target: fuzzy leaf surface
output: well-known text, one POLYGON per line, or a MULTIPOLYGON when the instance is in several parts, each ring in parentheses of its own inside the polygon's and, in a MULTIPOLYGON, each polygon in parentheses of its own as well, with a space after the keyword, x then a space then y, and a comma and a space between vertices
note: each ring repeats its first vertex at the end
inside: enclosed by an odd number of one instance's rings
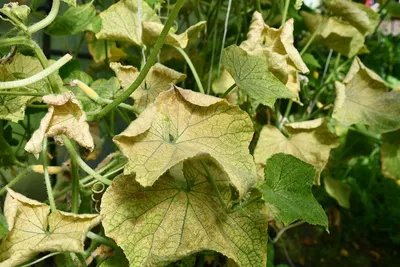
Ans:
POLYGON ((283 98, 293 98, 297 96, 292 92, 270 72, 264 59, 260 57, 248 55, 244 50, 234 45, 224 49, 222 64, 233 77, 237 85, 257 101, 268 106, 273 107, 276 99, 283 98))
POLYGON ((314 166, 316 170, 315 175, 315 183, 320 185, 320 174, 325 167, 329 158, 330 150, 340 145, 335 135, 329 132, 326 121, 322 118, 319 119, 295 123, 287 124, 285 126, 290 136, 288 137, 284 136, 276 127, 269 125, 265 126, 261 131, 259 140, 255 149, 254 156, 255 161, 259 168, 265 168, 268 157, 269 158, 275 154, 280 153, 290 154, 314 166))
POLYGON ((47 205, 28 198, 9 189, 6 199, 4 211, 8 224, 10 228, 10 232, 5 236, 0 245, 0 267, 9 267, 16 266, 28 260, 41 252, 53 252, 57 251, 64 252, 75 252, 82 253, 84 248, 84 241, 88 231, 100 222, 101 218, 98 214, 81 214, 79 215, 60 211, 50 212, 50 207, 47 205))
POLYGON ((151 7, 145 2, 141 0, 141 4, 140 21, 138 18, 138 0, 122 0, 112 5, 100 14, 102 21, 101 31, 95 35, 99 39, 103 39, 119 41, 124 41, 135 44, 139 46, 143 46, 140 30, 142 28, 141 23, 147 21, 161 23, 157 15, 151 7))
POLYGON ((47 113, 41 121, 39 128, 33 134, 31 138, 25 146, 25 150, 38 156, 42 149, 43 140, 48 137, 55 137, 58 142, 63 143, 59 135, 64 135, 75 140, 79 145, 93 151, 94 146, 94 142, 89 130, 89 126, 86 120, 86 115, 82 109, 81 105, 75 97, 72 92, 67 92, 59 95, 47 95, 43 97, 43 102, 44 102, 50 105, 47 113))
POLYGON ((216 159, 229 176, 233 184, 242 196, 255 182, 255 165, 252 157, 249 153, 248 147, 253 135, 253 126, 248 114, 236 107, 229 104, 222 99, 174 87, 169 90, 160 94, 154 103, 150 105, 122 133, 114 137, 114 141, 128 160, 124 170, 125 175, 136 173, 136 180, 143 186, 151 186, 164 173, 173 166, 186 159, 202 154, 207 154, 216 159))
POLYGON ((265 169, 265 181, 261 186, 261 190, 269 212, 277 221, 281 221, 287 225, 299 219, 315 225, 321 225, 328 231, 328 218, 321 206, 313 196, 311 190, 315 174, 315 170, 312 165, 306 163, 291 155, 279 153, 273 156, 267 161, 267 165, 265 169))
POLYGON ((224 200, 229 201, 232 192, 229 186, 230 180, 226 173, 221 170, 219 164, 207 157, 204 156, 185 161, 182 166, 181 175, 173 176, 171 172, 166 173, 150 188, 144 188, 134 181, 134 177, 120 176, 115 179, 112 186, 108 188, 102 200, 101 213, 104 217, 103 222, 107 236, 112 237, 123 250, 129 261, 131 266, 162 266, 190 255, 205 250, 214 250, 223 254, 235 261, 238 266, 266 266, 267 219, 263 209, 263 203, 255 203, 246 207, 244 211, 227 213, 213 193, 212 185, 207 181, 206 173, 200 161, 204 162, 215 180, 224 200), (184 186, 177 181, 185 181, 184 186))
POLYGON ((395 131, 387 133, 382 135, 383 143, 381 147, 381 156, 382 172, 387 176, 393 179, 400 180, 400 130, 395 131))
POLYGON ((351 67, 343 82, 335 82, 336 92, 336 96, 333 114, 333 118, 346 125, 361 123, 369 126, 372 131, 379 133, 394 131, 400 128, 400 91, 389 91, 385 82, 375 73, 363 65, 359 58, 355 58, 351 67))

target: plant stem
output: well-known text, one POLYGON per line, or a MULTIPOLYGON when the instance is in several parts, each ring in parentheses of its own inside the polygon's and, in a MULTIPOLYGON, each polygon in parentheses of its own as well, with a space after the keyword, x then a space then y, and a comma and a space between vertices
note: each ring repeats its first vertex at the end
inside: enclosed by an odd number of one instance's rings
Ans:
POLYGON ((260 5, 260 0, 257 0, 255 1, 256 9, 258 12, 262 12, 261 3, 260 5))
POLYGON ((202 84, 198 74, 195 67, 194 66, 192 62, 187 54, 182 48, 175 46, 173 46, 184 58, 189 67, 190 68, 195 79, 200 92, 204 94, 205 94, 205 92, 202 84))
POLYGON ((54 198, 53 194, 52 189, 50 178, 47 167, 47 138, 45 138, 43 142, 42 153, 42 158, 43 170, 45 181, 48 198, 50 206, 52 212, 56 211, 56 207, 54 198))
POLYGON ((236 83, 232 85, 222 94, 221 98, 225 98, 228 94, 236 88, 236 83))
POLYGON ((285 4, 282 16, 281 25, 281 26, 284 25, 284 24, 286 21, 288 11, 290 2, 290 0, 286 0, 285 3, 285 4))
POLYGON ((72 204, 71 211, 74 213, 78 213, 79 209, 79 199, 80 201, 79 192, 79 170, 76 158, 77 157, 71 156, 71 164, 72 184, 72 204))
POLYGON ((25 37, 21 36, 17 36, 17 37, 8 38, 1 40, 0 41, 0 47, 5 47, 9 46, 18 45, 20 44, 29 46, 30 45, 28 39, 25 37))
POLYGON ((274 244, 279 240, 283 233, 290 229, 298 226, 305 223, 305 221, 299 221, 297 222, 292 224, 287 226, 287 227, 282 228, 277 234, 276 236, 272 241, 273 245, 274 244))
POLYGON ((301 55, 302 57, 312 43, 317 35, 320 31, 322 28, 322 24, 323 26, 322 22, 315 31, 314 31, 304 47, 303 48, 300 53, 300 57, 301 55))
POLYGON ((6 185, 2 188, 0 190, 0 195, 3 195, 7 190, 7 188, 10 188, 20 180, 27 174, 31 172, 32 170, 30 166, 28 167, 27 167, 20 173, 15 177, 6 185))
POLYGON ((27 31, 30 34, 34 33, 46 27, 53 22, 57 15, 60 7, 60 0, 53 0, 51 11, 49 13, 47 17, 40 21, 30 26, 27 31))
POLYGON ((111 185, 112 182, 110 180, 106 179, 95 171, 89 166, 85 163, 77 153, 74 148, 72 143, 67 137, 63 135, 62 137, 64 144, 67 149, 69 153, 71 158, 74 157, 75 157, 77 164, 86 172, 91 175, 100 182, 105 184, 107 185, 111 185))
POLYGON ((43 261, 48 258, 52 257, 59 254, 61 254, 64 252, 54 252, 49 254, 48 254, 34 261, 24 265, 19 266, 22 267, 28 267, 43 261))
POLYGON ((185 1, 186 0, 178 0, 175 4, 172 11, 165 24, 161 33, 158 38, 150 55, 148 58, 146 63, 138 76, 134 82, 120 95, 112 102, 106 106, 98 113, 94 115, 90 116, 89 120, 91 121, 99 119, 103 117, 114 108, 117 106, 130 96, 141 84, 147 75, 151 67, 156 63, 158 54, 162 47, 163 47, 164 41, 177 16, 185 1))
POLYGON ((24 79, 13 81, 4 82, 0 82, 0 90, 3 89, 9 89, 21 87, 29 85, 38 81, 48 76, 52 73, 56 71, 70 60, 73 58, 68 54, 67 54, 47 68, 36 74, 30 77, 24 79))
POLYGON ((284 114, 284 118, 287 118, 290 112, 293 102, 292 100, 289 100, 287 107, 284 114))
POLYGON ((201 161, 201 163, 207 174, 207 179, 211 184, 213 188, 220 203, 220 204, 225 211, 227 210, 226 204, 225 203, 218 188, 216 181, 210 172, 205 162, 203 161, 201 161))
POLYGON ((232 0, 229 0, 226 14, 224 26, 223 39, 222 38, 221 50, 219 63, 218 68, 218 78, 220 75, 220 73, 222 61, 222 57, 225 44, 227 32, 228 25, 230 13, 231 8, 232 0))
POLYGON ((87 233, 87 237, 91 239, 92 240, 105 245, 107 246, 115 249, 119 247, 111 240, 99 235, 94 233, 90 231, 87 233))
MULTIPOLYGON (((120 103, 118 106, 127 110, 134 112, 135 114, 139 115, 142 111, 133 106, 124 103, 120 103)), ((113 102, 113 100, 106 99, 102 98, 98 98, 96 102, 104 104, 109 104, 113 102)))

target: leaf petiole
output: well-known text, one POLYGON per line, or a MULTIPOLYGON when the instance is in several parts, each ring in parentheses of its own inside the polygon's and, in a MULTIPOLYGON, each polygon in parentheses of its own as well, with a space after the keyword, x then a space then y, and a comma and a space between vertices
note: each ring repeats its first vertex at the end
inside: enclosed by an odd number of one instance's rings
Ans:
POLYGON ((224 98, 232 91, 237 87, 236 83, 235 83, 229 87, 222 95, 221 98, 224 98))
POLYGON ((222 197, 217 185, 216 181, 209 170, 205 162, 202 159, 201 163, 206 172, 207 175, 207 179, 211 184, 213 188, 220 203, 220 204, 225 211, 227 211, 227 206, 222 197))

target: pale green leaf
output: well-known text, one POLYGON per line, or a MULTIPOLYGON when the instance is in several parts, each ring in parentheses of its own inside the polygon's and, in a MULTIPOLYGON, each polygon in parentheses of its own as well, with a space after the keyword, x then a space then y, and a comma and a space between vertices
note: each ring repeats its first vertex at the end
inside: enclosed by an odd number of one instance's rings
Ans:
POLYGON ((60 0, 62 1, 69 5, 70 6, 76 6, 77 3, 75 2, 78 0, 60 0))
POLYGON ((10 228, 10 232, 4 237, 0 246, 0 267, 12 267, 23 263, 33 257, 42 252, 53 252, 57 251, 64 252, 75 252, 82 253, 84 249, 84 241, 88 231, 100 222, 101 218, 98 214, 76 214, 59 211, 51 213, 48 205, 35 201, 8 189, 8 193, 6 198, 4 211, 8 224, 10 228))
POLYGON ((265 169, 265 181, 261 186, 261 190, 268 209, 268 214, 272 215, 277 221, 281 221, 287 225, 297 220, 303 220, 309 223, 324 226, 328 231, 328 218, 321 206, 313 196, 311 190, 315 174, 315 169, 310 165, 291 155, 283 154, 280 153, 273 156, 267 161, 267 165, 265 169))
POLYGON ((299 10, 301 7, 303 3, 303 0, 296 0, 296 1, 294 6, 296 10, 299 10))
POLYGON ((20 6, 18 2, 11 2, 3 5, 3 8, 0 8, 0 18, 4 20, 8 21, 14 24, 14 20, 16 22, 23 23, 27 18, 31 11, 29 7, 26 5, 21 5, 20 6), (2 16, 2 14, 4 15, 6 16, 2 16))
MULTIPOLYGON (((17 53, 13 58, 12 62, 0 65, 0 82, 5 81, 11 81, 29 77, 43 70, 43 68, 38 59, 33 57, 27 56, 17 53)), ((4 95, 0 97, 0 119, 16 122, 24 119, 26 105, 27 105, 34 101, 36 98, 32 96, 22 96, 4 95)), ((50 92, 50 86, 46 78, 22 88, 13 89, 13 91, 36 92, 50 92)))
POLYGON ((0 215, 0 241, 9 231, 9 227, 6 219, 1 213, 0 215))
MULTIPOLYGON (((171 88, 171 85, 179 82, 185 79, 186 75, 164 66, 164 65, 157 63, 152 67, 151 67, 145 79, 140 86, 135 91, 131 96, 134 101, 134 106, 140 109, 146 108, 149 104, 153 103, 158 95, 162 92, 166 91, 171 88)), ((121 82, 124 89, 128 88, 136 79, 140 73, 139 70, 132 66, 124 66, 119 63, 111 63, 110 66, 114 71, 121 82)))
MULTIPOLYGON (((199 34, 199 33, 203 28, 206 24, 206 21, 201 21, 194 25, 189 27, 187 30, 180 34, 175 34, 170 32, 165 39, 164 43, 170 45, 177 46, 181 48, 186 48, 190 38, 199 34)), ((150 22, 143 22, 143 42, 147 45, 154 45, 164 26, 163 24, 149 21, 150 22)))
POLYGON ((400 180, 400 130, 388 133, 382 135, 383 143, 381 147, 381 156, 382 172, 387 176, 393 179, 400 180))
POLYGON ((254 158, 259 170, 265 168, 268 157, 269 158, 275 154, 280 153, 290 154, 314 166, 316 170, 314 180, 315 184, 320 184, 320 175, 328 161, 331 149, 336 147, 340 144, 335 136, 329 132, 326 121, 322 118, 313 120, 288 124, 284 125, 290 137, 287 137, 280 132, 277 128, 271 125, 266 125, 261 131, 259 139, 254 152, 254 158))
POLYGON ((227 213, 213 193, 213 188, 207 180, 206 173, 200 161, 206 164, 211 174, 215 178, 223 199, 227 202, 231 199, 232 192, 229 185, 229 176, 219 168, 219 164, 204 156, 194 159, 188 160, 183 163, 182 175, 186 184, 176 183, 182 176, 174 177, 167 172, 150 188, 144 188, 134 181, 134 177, 128 176, 120 176, 115 179, 112 186, 108 188, 102 199, 101 212, 106 235, 113 238, 122 249, 130 262, 130 266, 162 266, 200 251, 211 250, 219 252, 233 260, 240 266, 266 266, 267 220, 263 207, 263 203, 256 203, 249 205, 241 211, 227 213))
POLYGON ((273 107, 276 99, 283 98, 293 98, 297 96, 292 92, 270 72, 264 59, 260 57, 248 55, 244 50, 234 45, 224 49, 222 64, 233 77, 237 85, 257 101, 268 106, 273 107))
POLYGON ((305 12, 301 12, 301 14, 307 27, 312 33, 319 30, 319 32, 314 40, 321 42, 329 48, 350 58, 361 52, 365 48, 364 44, 365 40, 364 35, 360 32, 348 22, 339 20, 335 18, 323 16, 319 14, 313 14, 305 12), (323 25, 320 27, 321 23, 323 25))
POLYGON ((325 0, 325 3, 330 11, 336 16, 340 17, 348 22, 356 28, 363 34, 373 33, 379 22, 380 17, 378 13, 374 11, 369 7, 363 4, 354 2, 347 0, 325 0))
POLYGON ((340 206, 346 208, 350 208, 350 198, 351 188, 349 185, 342 182, 338 180, 332 178, 328 176, 324 177, 324 186, 327 193, 333 198, 337 201, 340 206))
POLYGON ((88 48, 89 52, 92 56, 94 62, 99 63, 104 61, 108 58, 109 62, 116 62, 121 60, 121 59, 126 57, 127 55, 121 48, 117 47, 117 45, 115 41, 103 40, 98 40, 93 33, 87 31, 86 36, 86 40, 88 44, 88 48))
POLYGON ((400 128, 400 91, 389 91, 385 82, 375 73, 363 65, 359 58, 355 58, 349 71, 342 83, 335 81, 336 91, 336 97, 333 114, 333 118, 346 125, 361 123, 369 126, 372 131, 380 133, 388 132, 396 130, 400 128))
POLYGON ((155 12, 147 3, 142 0, 140 0, 140 17, 138 13, 138 0, 122 0, 112 5, 100 14, 102 21, 101 31, 95 35, 99 39, 105 39, 119 41, 124 41, 141 46, 143 46, 140 29, 142 29, 141 23, 143 22, 150 21, 160 23, 160 20, 155 12))
POLYGON ((86 3, 88 4, 80 5, 75 7, 71 7, 65 11, 62 15, 56 17, 56 19, 46 28, 46 33, 50 35, 68 35, 81 33, 91 28, 91 23, 96 20, 96 12, 95 7, 90 3, 86 3))
POLYGON ((72 92, 67 92, 59 95, 47 95, 43 97, 43 102, 49 104, 49 108, 47 114, 42 119, 39 128, 35 131, 30 139, 25 146, 25 151, 32 153, 37 157, 42 150, 43 139, 50 137, 55 137, 58 142, 62 143, 61 135, 65 135, 70 138, 74 139, 79 145, 93 151, 94 146, 94 142, 90 132, 88 123, 86 121, 86 115, 83 111, 80 102, 77 100, 72 92))
POLYGON ((185 159, 201 154, 209 154, 219 162, 228 175, 241 196, 254 185, 256 176, 254 163, 248 147, 253 135, 253 126, 250 118, 247 113, 234 106, 228 104, 226 100, 175 87, 158 95, 155 102, 147 107, 136 120, 131 123, 125 131, 114 137, 114 141, 128 160, 124 170, 125 175, 136 173, 136 180, 143 186, 151 186, 164 173, 173 166, 185 159))

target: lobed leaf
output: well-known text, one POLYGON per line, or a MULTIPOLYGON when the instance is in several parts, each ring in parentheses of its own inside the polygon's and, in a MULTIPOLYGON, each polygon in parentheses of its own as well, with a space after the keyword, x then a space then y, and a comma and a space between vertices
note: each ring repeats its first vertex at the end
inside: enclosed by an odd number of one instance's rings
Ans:
POLYGON ((274 154, 283 153, 292 155, 314 166, 316 170, 314 179, 314 183, 318 185, 320 184, 320 175, 322 171, 327 163, 329 158, 330 150, 339 146, 339 143, 337 139, 328 129, 326 120, 322 118, 313 120, 288 124, 284 125, 289 135, 289 137, 284 136, 277 128, 271 125, 266 125, 261 131, 259 139, 254 152, 254 159, 259 169, 265 168, 267 159, 273 156, 274 154))
POLYGON ((141 37, 141 33, 140 29, 142 29, 141 22, 148 21, 161 23, 157 15, 151 7, 147 3, 142 0, 140 0, 141 7, 140 8, 140 14, 138 14, 138 0, 122 0, 112 5, 100 14, 102 21, 101 31, 96 34, 97 39, 103 39, 119 41, 124 41, 135 44, 139 46, 143 45, 141 37))
POLYGON ((190 255, 205 250, 215 250, 235 261, 238 266, 266 266, 267 220, 262 203, 256 203, 249 205, 242 211, 227 213, 218 200, 208 179, 201 162, 207 165, 209 170, 216 181, 223 198, 228 202, 231 197, 231 190, 229 186, 229 177, 215 161, 203 156, 198 158, 185 161, 182 166, 181 175, 174 175, 170 172, 165 173, 151 188, 144 188, 137 183, 133 182, 134 177, 128 176, 120 176, 115 179, 112 186, 108 188, 102 200, 101 213, 104 218, 103 223, 106 235, 112 237, 123 250, 129 261, 131 266, 162 266, 190 255), (177 181, 187 182, 183 185, 177 181))
POLYGON ((136 180, 143 186, 151 186, 164 173, 173 166, 186 159, 203 154, 207 154, 216 159, 229 176, 233 184, 242 196, 255 182, 255 167, 252 157, 249 153, 248 147, 253 135, 253 128, 252 123, 248 115, 237 107, 232 106, 222 99, 174 87, 169 90, 160 94, 154 103, 148 106, 135 121, 130 124, 127 129, 113 139, 124 155, 129 159, 124 171, 125 176, 136 172, 136 180))
POLYGON ((33 257, 42 252, 53 252, 57 251, 64 252, 75 252, 82 253, 84 249, 84 242, 87 232, 99 223, 102 218, 96 214, 76 214, 59 211, 50 213, 50 207, 45 204, 35 201, 8 189, 8 193, 6 198, 4 211, 9 227, 9 232, 2 241, 0 247, 0 267, 12 267, 23 263, 33 257))
MULTIPOLYGON (((156 98, 160 93, 168 90, 171 86, 171 84, 175 84, 185 79, 186 75, 169 68, 161 64, 157 63, 151 67, 145 79, 142 83, 139 88, 137 88, 131 96, 134 101, 134 106, 140 109, 144 109, 150 104, 154 102, 156 98)), ((119 63, 111 63, 110 66, 113 69, 121 83, 123 88, 124 89, 128 88, 136 79, 140 73, 139 70, 132 66, 124 66, 119 63)))
POLYGON ((281 221, 286 225, 300 219, 312 224, 322 225, 328 231, 328 218, 321 206, 313 196, 311 190, 315 174, 315 170, 312 165, 306 163, 291 155, 279 153, 273 156, 267 160, 267 165, 265 169, 265 181, 261 186, 261 190, 269 212, 277 221, 281 221))
POLYGON ((92 151, 94 147, 94 142, 89 130, 89 126, 86 120, 86 115, 83 111, 81 105, 75 97, 72 92, 67 92, 59 95, 47 95, 43 97, 43 102, 44 102, 50 105, 47 113, 43 118, 38 129, 33 134, 31 138, 27 143, 24 149, 38 157, 38 155, 42 150, 43 139, 50 137, 55 137, 58 142, 62 143, 60 135, 65 135, 75 140, 82 146, 92 151))
POLYGON ((400 128, 400 91, 389 91, 385 82, 375 73, 363 65, 359 58, 356 56, 348 73, 342 83, 335 81, 336 93, 336 98, 332 117, 336 119, 340 122, 346 125, 361 123, 369 126, 372 131, 382 133, 394 131, 400 128))
POLYGON ((222 64, 226 70, 231 74, 237 85, 258 102, 268 106, 273 107, 276 99, 283 98, 294 98, 296 95, 286 88, 284 84, 277 79, 268 69, 266 62, 261 57, 248 55, 244 50, 234 45, 224 49, 222 64))

